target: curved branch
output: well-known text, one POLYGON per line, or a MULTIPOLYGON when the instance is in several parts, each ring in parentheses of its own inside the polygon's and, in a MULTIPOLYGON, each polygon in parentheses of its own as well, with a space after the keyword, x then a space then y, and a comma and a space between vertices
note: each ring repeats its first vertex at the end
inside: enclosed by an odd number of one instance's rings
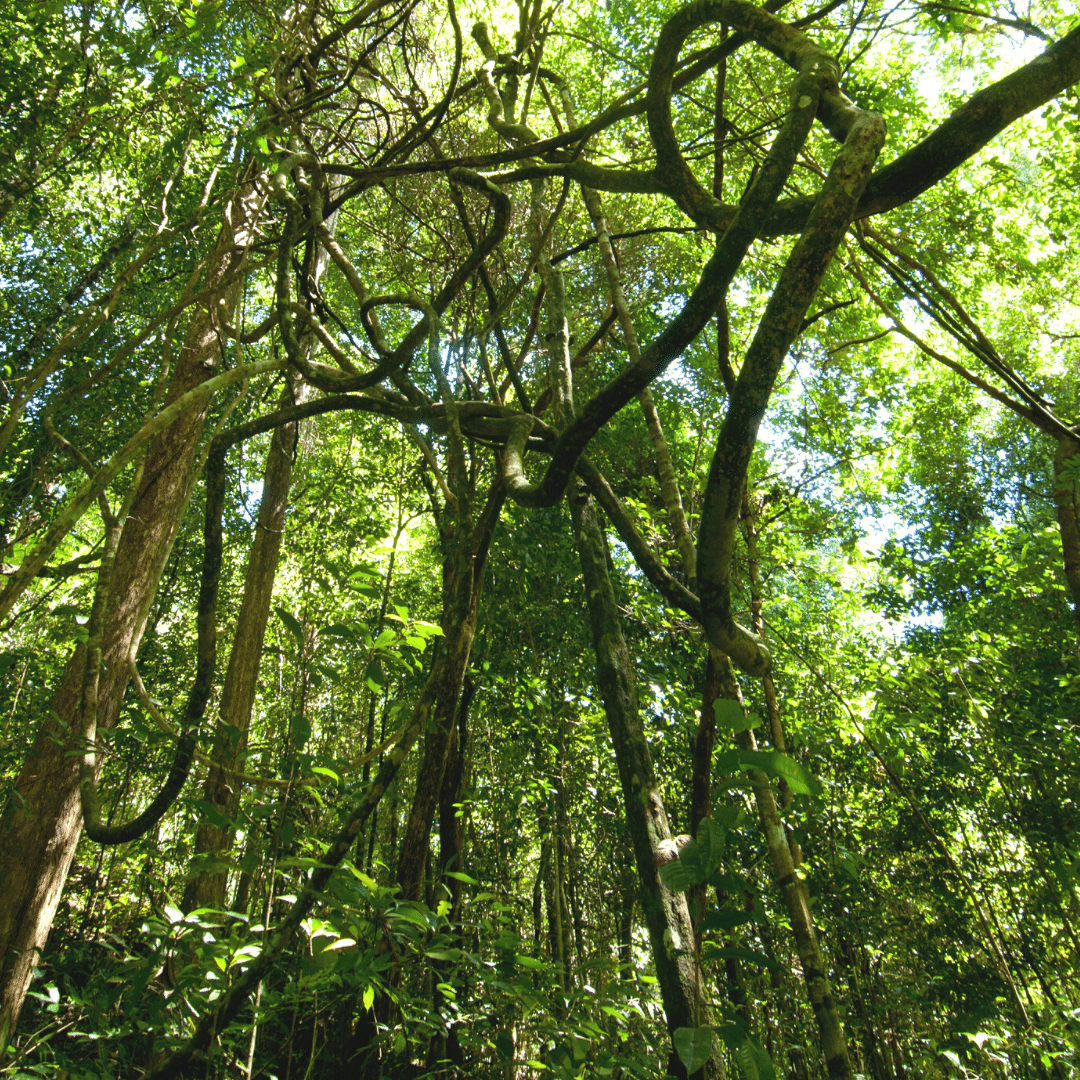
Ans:
MULTIPOLYGON (((730 575, 747 469, 776 377, 793 341, 798 336, 807 310, 849 224, 886 134, 884 122, 878 115, 866 113, 859 117, 834 161, 806 229, 785 264, 732 390, 729 407, 719 434, 705 490, 700 522, 698 546, 698 581, 705 631, 710 640, 731 634, 734 623, 731 612, 730 575)), ((748 666, 744 656, 731 653, 732 660, 757 678, 769 669, 764 657, 748 666)))
MULTIPOLYGON (((854 218, 861 220, 887 211, 917 198, 968 160, 1016 120, 1038 108, 1080 80, 1080 24, 1034 60, 972 95, 927 137, 873 174, 862 193, 854 218)), ((762 236, 787 235, 800 232, 808 220, 815 201, 810 196, 780 202, 763 229, 762 236)), ((729 207, 709 223, 711 228, 720 228, 733 211, 729 207)))
POLYGON ((583 454, 576 470, 605 512, 620 538, 626 544, 638 567, 672 607, 680 609, 704 628, 708 642, 723 651, 746 671, 769 669, 772 661, 770 651, 752 632, 734 621, 713 620, 706 624, 700 598, 670 574, 642 535, 601 472, 583 454))
POLYGON ((102 563, 101 576, 90 621, 87 671, 84 681, 84 736, 87 746, 80 758, 80 792, 84 829, 90 840, 101 845, 114 845, 135 840, 151 829, 176 800, 189 774, 196 745, 195 731, 204 714, 211 692, 216 661, 216 605, 223 551, 221 522, 225 499, 224 452, 208 460, 204 540, 204 553, 197 614, 197 663, 195 679, 187 699, 182 730, 168 777, 157 795, 138 817, 122 825, 107 825, 103 822, 99 795, 96 784, 97 763, 95 749, 98 704, 97 693, 101 659, 101 638, 111 578, 120 532, 120 520, 110 523, 112 536, 102 563))
POLYGON ((657 41, 650 72, 646 101, 649 131, 657 155, 656 175, 684 212, 699 225, 723 210, 722 204, 701 186, 684 160, 674 130, 671 110, 672 84, 679 52, 688 35, 706 23, 723 22, 739 28, 805 78, 792 98, 792 109, 813 108, 836 138, 844 139, 859 113, 838 90, 840 70, 836 60, 799 31, 745 0, 698 0, 677 12, 665 25, 657 41))
MULTIPOLYGON (((811 127, 824 78, 817 72, 798 76, 793 87, 792 106, 764 162, 737 213, 702 272, 701 278, 681 311, 648 348, 590 400, 563 433, 552 452, 552 460, 542 481, 530 491, 530 505, 552 505, 560 500, 581 453, 604 424, 666 369, 708 324, 783 187, 811 127)), ((653 63, 668 64, 657 49, 653 63)))
POLYGON ((88 508, 119 474, 143 449, 145 443, 169 426, 186 411, 203 407, 218 390, 258 375, 281 370, 284 366, 284 360, 268 360, 230 369, 200 384, 179 397, 143 426, 77 493, 52 523, 43 539, 11 576, 0 597, 0 619, 8 614, 29 583, 45 565, 65 537, 88 508))
MULTIPOLYGON (((388 350, 377 334, 371 339, 382 355, 379 363, 370 371, 354 375, 344 375, 325 365, 314 365, 304 359, 296 341, 292 318, 290 279, 292 246, 304 216, 297 198, 280 182, 274 186, 275 197, 285 205, 288 221, 278 257, 277 306, 283 341, 291 364, 313 385, 327 393, 348 393, 373 387, 409 363, 421 341, 429 334, 431 322, 426 314, 410 329, 396 349, 388 350)), ((491 226, 430 304, 436 316, 442 314, 474 272, 502 241, 508 231, 511 209, 509 197, 500 189, 479 174, 466 169, 454 168, 447 173, 449 182, 470 187, 485 196, 492 205, 493 215, 491 226)), ((362 305, 371 306, 371 299, 354 268, 340 247, 328 238, 317 217, 314 225, 330 256, 343 271, 362 305)))

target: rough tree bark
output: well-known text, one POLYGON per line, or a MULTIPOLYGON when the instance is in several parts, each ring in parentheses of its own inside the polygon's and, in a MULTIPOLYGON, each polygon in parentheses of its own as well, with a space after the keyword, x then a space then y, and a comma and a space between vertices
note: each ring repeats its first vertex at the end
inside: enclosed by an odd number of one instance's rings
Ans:
MULTIPOLYGON (((77 742, 80 695, 86 659, 81 648, 71 658, 0 821, 0 965, 0 1043, 15 1027, 38 954, 45 945, 81 831, 81 816, 77 757, 67 753, 77 742)), ((141 486, 121 535, 108 603, 99 699, 98 729, 114 727, 130 674, 130 659, 139 645, 149 609, 191 489, 194 457, 205 416, 204 408, 188 410, 149 443, 141 476, 141 486)), ((232 202, 206 271, 206 285, 224 283, 215 300, 193 311, 164 407, 213 375, 220 362, 220 318, 232 312, 242 284, 239 274, 265 197, 257 184, 248 184, 232 202)))
MULTIPOLYGON (((698 1027, 709 1021, 703 1012, 700 977, 695 951, 693 930, 685 894, 669 891, 658 875, 672 838, 639 711, 635 681, 608 572, 603 533, 591 498, 575 498, 572 503, 573 531, 582 568, 597 664, 597 676, 620 773, 627 824, 632 840, 641 889, 640 895, 669 1031, 684 1027, 698 1027)), ((670 1075, 686 1078, 686 1070, 673 1050, 666 1065, 670 1075)), ((697 1076, 719 1076, 716 1057, 697 1076)))

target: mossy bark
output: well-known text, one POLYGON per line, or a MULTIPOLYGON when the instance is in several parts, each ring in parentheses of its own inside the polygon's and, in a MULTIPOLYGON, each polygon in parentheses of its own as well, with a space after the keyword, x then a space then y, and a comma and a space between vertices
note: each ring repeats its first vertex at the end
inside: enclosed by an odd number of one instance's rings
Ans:
MULTIPOLYGON (((663 861, 662 844, 671 840, 671 831, 648 746, 640 714, 635 681, 609 575, 603 533, 592 498, 576 498, 572 504, 573 531, 582 569, 597 665, 597 675, 620 774, 627 825, 631 837, 640 885, 640 896, 669 1031, 684 1027, 698 1027, 708 1022, 702 1003, 700 975, 695 949, 694 934, 685 894, 672 892, 663 884, 658 870, 663 861)), ((686 1077, 685 1068, 672 1050, 666 1067, 672 1076, 686 1077)), ((719 1063, 715 1056, 697 1076, 719 1076, 719 1063)))

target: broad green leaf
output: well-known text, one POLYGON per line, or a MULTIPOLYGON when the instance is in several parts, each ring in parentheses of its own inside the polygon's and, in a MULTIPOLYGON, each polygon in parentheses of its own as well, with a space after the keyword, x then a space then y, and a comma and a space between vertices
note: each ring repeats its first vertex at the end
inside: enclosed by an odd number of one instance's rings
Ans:
POLYGON ((379 659, 376 658, 371 661, 366 670, 366 680, 369 688, 374 692, 379 692, 385 685, 386 681, 386 677, 379 659))
POLYGON ((705 818, 699 823, 696 840, 687 846, 695 849, 695 855, 699 857, 706 869, 710 870, 714 868, 722 861, 725 847, 727 829, 715 818, 711 816, 705 818))
POLYGON ((717 754, 714 760, 714 772, 717 777, 729 776, 737 772, 741 765, 741 751, 736 748, 717 754))
POLYGON ((298 645, 303 645, 304 641, 304 634, 300 623, 292 614, 282 607, 278 606, 274 608, 281 620, 298 645))
POLYGON ((457 871, 444 871, 445 875, 467 884, 474 885, 478 885, 481 883, 478 880, 463 872, 457 871))
POLYGON ((191 803, 215 828, 225 829, 236 824, 231 819, 223 814, 207 800, 201 799, 192 799, 191 803))
POLYGON ((356 945, 356 941, 351 938, 343 937, 326 946, 322 951, 329 952, 352 947, 356 945))
POLYGON ((741 767, 746 768, 757 768, 771 776, 783 778, 795 794, 818 795, 823 791, 821 785, 803 765, 783 753, 776 751, 754 751, 740 750, 741 767))
POLYGON ((703 919, 699 928, 702 933, 712 930, 728 930, 751 921, 759 921, 759 915, 756 910, 744 911, 717 910, 712 912, 703 919))
POLYGON ((713 708, 718 730, 732 734, 742 732, 759 726, 761 722, 760 717, 753 713, 746 713, 743 707, 739 702, 726 698, 716 698, 713 703, 713 708))
POLYGON ((775 1080, 776 1075, 773 1063, 766 1050, 753 1039, 748 1036, 735 1052, 735 1057, 746 1080, 775 1080))
POLYGON ((514 1054, 514 1042, 510 1035, 504 1031, 499 1031, 495 1037, 495 1048, 499 1058, 502 1061, 509 1061, 513 1060, 514 1054))
POLYGON ((458 949, 433 949, 431 950, 425 950, 425 955, 431 959, 444 962, 455 962, 461 959, 462 951, 458 949))
POLYGON ((430 912, 405 904, 394 909, 390 914, 394 917, 413 924, 425 929, 436 929, 434 917, 430 912))
POLYGON ((691 841, 683 847, 677 858, 665 865, 661 870, 661 878, 669 888, 675 891, 684 891, 705 880, 718 866, 722 860, 726 834, 724 827, 710 816, 699 823, 697 839, 691 841))
POLYGON ((709 1059, 713 1050, 713 1030, 708 1025, 696 1028, 684 1027, 677 1028, 672 1037, 675 1050, 687 1073, 691 1075, 701 1069, 709 1059))
POLYGON ((698 862, 694 861, 686 862, 681 855, 661 868, 660 873, 661 879, 668 888, 675 892, 686 891, 705 880, 706 872, 698 862))

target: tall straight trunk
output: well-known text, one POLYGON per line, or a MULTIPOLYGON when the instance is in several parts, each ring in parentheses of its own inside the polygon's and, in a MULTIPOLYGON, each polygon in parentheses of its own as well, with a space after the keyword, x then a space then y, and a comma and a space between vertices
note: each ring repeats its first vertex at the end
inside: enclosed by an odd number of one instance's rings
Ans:
MULTIPOLYGON (((274 429, 264 469, 262 496, 245 574, 245 584, 223 688, 211 767, 203 788, 203 798, 226 818, 235 818, 239 804, 239 787, 233 775, 244 761, 249 726, 257 688, 258 673, 281 548, 295 452, 299 434, 298 422, 274 429)), ((219 827, 203 816, 198 825, 194 855, 206 857, 206 871, 194 874, 185 887, 183 907, 186 912, 201 907, 224 908, 228 872, 214 862, 230 848, 234 830, 230 826, 219 827)), ((287 407, 294 398, 289 386, 282 394, 281 407, 287 407)))
POLYGON ((571 935, 573 927, 569 903, 569 851, 570 829, 565 778, 567 769, 565 720, 560 709, 559 733, 556 769, 555 814, 556 833, 554 840, 557 928, 559 936, 559 955, 562 984, 567 990, 572 984, 572 958, 571 935))
MULTIPOLYGON (((248 731, 257 690, 258 674, 280 555, 293 467, 299 442, 299 421, 274 428, 263 472, 262 492, 256 524, 245 573, 245 584, 222 691, 211 767, 203 787, 203 798, 223 817, 234 819, 239 807, 239 791, 233 775, 245 758, 248 731)), ((201 907, 224 908, 229 871, 220 866, 219 858, 231 848, 234 830, 231 826, 219 827, 205 817, 199 821, 194 854, 205 858, 205 872, 196 872, 184 888, 183 907, 186 912, 201 907)), ((283 409, 303 399, 304 384, 290 371, 279 404, 283 409)), ((325 249, 319 247, 311 264, 309 290, 315 292, 329 262, 325 249)), ((315 336, 307 332, 300 341, 306 355, 314 350, 315 336)), ((330 216, 324 224, 333 231, 337 214, 330 216)))
POLYGON ((424 895, 424 885, 431 833, 451 744, 455 710, 461 681, 444 686, 446 696, 439 699, 436 704, 433 726, 424 736, 423 755, 418 771, 416 785, 401 845, 397 874, 402 898, 408 900, 421 900, 424 895))
MULTIPOLYGON (((439 864, 442 871, 463 872, 462 859, 464 852, 464 819, 461 810, 462 793, 469 784, 470 760, 468 718, 475 686, 470 676, 465 675, 455 724, 451 733, 439 799, 439 864)), ((445 1030, 437 1031, 428 1046, 427 1066, 435 1077, 455 1076, 464 1063, 464 1057, 458 1036, 456 1023, 448 1016, 445 1030)), ((458 878, 443 875, 442 883, 449 894, 450 909, 448 916, 452 938, 457 942, 461 936, 462 884, 458 878)), ((443 981, 452 962, 435 960, 431 963, 435 981, 443 981)), ((442 994, 436 990, 433 1004, 437 1012, 442 1001, 442 994)))
MULTIPOLYGON (((811 912, 809 892, 805 881, 800 875, 769 777, 754 768, 748 772, 777 883, 782 894, 797 949, 810 1003, 818 1026, 822 1052, 830 1080, 852 1080, 853 1074, 846 1037, 811 912)), ((744 749, 757 750, 752 731, 745 731, 735 737, 744 749)))
MULTIPOLYGON (((1054 460, 1054 494, 1063 549, 1064 564, 1078 628, 1080 632, 1080 472, 1076 467, 1080 457, 1080 443, 1073 439, 1063 437, 1059 440, 1054 460)), ((1078 433, 1080 428, 1074 428, 1078 433)))
MULTIPOLYGON (((466 674, 457 711, 457 720, 451 737, 439 800, 439 812, 440 866, 442 870, 463 871, 462 860, 464 852, 464 819, 461 812, 462 793, 469 782, 469 734, 468 719, 475 688, 472 678, 466 674)), ((455 878, 446 878, 444 883, 450 894, 451 909, 449 917, 454 925, 459 919, 462 900, 461 881, 455 878)))
MULTIPOLYGON (((729 657, 717 648, 710 646, 699 722, 693 745, 691 792, 691 832, 695 835, 702 820, 712 813, 712 758, 716 742, 716 726, 715 703, 722 699, 735 701, 741 707, 743 703, 742 692, 729 657)), ((749 1024, 751 1019, 741 966, 737 958, 728 956, 724 959, 725 978, 729 1001, 737 1013, 749 1024)), ((696 949, 700 958, 702 937, 700 926, 707 905, 707 885, 703 882, 692 887, 688 893, 688 901, 694 920, 696 949)), ((732 931, 730 943, 738 945, 737 935, 732 931)), ((723 898, 717 890, 717 903, 722 906, 723 898)))
MULTIPOLYGON (((620 773, 627 824, 632 841, 641 889, 640 895, 669 1031, 684 1027, 699 1027, 709 1021, 702 1006, 700 976, 694 945, 694 934, 685 894, 672 892, 662 882, 659 871, 672 835, 640 718, 635 682, 608 571, 603 533, 591 498, 574 498, 571 502, 574 534, 582 568, 597 665, 597 676, 620 773)), ((673 1050, 666 1065, 670 1075, 686 1078, 686 1070, 673 1050)), ((714 1056, 696 1076, 719 1076, 719 1059, 714 1056)))
MULTIPOLYGON (((86 659, 81 648, 72 656, 0 820, 0 973, 0 1043, 14 1030, 37 958, 47 939, 81 831, 78 757, 69 753, 80 733, 80 695, 86 659)), ((129 678, 130 660, 142 637, 147 615, 190 493, 196 446, 203 427, 206 409, 191 409, 149 442, 139 490, 121 535, 107 605, 97 725, 103 731, 114 727, 129 678)), ((232 313, 241 287, 238 275, 191 317, 164 407, 212 376, 220 363, 218 316, 232 313)), ((207 267, 206 286, 225 281, 241 268, 264 198, 257 185, 248 185, 234 200, 207 267)))
MULTIPOLYGON (((505 495, 501 479, 495 482, 477 523, 465 537, 456 534, 467 527, 460 517, 443 541, 447 553, 444 563, 444 612, 457 612, 458 604, 453 597, 466 597, 467 610, 461 628, 465 665, 442 681, 433 715, 434 722, 424 739, 424 754, 418 774, 417 785, 402 841, 397 876, 404 899, 415 900, 422 896, 431 832, 437 808, 464 677, 475 632, 485 564, 493 530, 500 514, 505 495)), ((455 481, 459 502, 464 498, 464 480, 455 481)))

